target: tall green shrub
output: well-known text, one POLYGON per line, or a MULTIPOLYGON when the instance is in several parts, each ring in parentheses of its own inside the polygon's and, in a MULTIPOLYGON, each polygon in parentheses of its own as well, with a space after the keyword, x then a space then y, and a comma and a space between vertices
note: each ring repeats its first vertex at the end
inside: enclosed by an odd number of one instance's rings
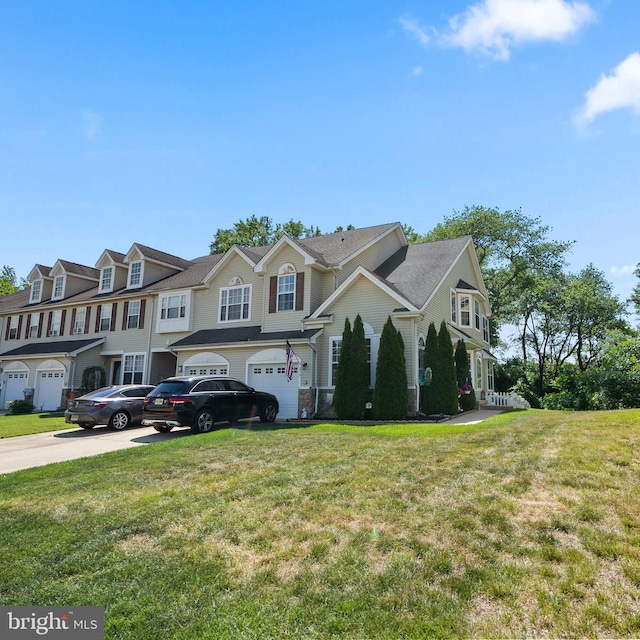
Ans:
POLYGON ((359 313, 354 320, 352 335, 351 348, 348 369, 348 384, 349 402, 348 419, 358 420, 362 418, 369 394, 369 387, 370 377, 366 341, 364 330, 364 324, 359 313))
POLYGON ((349 391, 347 373, 350 360, 350 356, 352 337, 352 330, 349 318, 346 318, 343 331, 334 383, 335 384, 334 397, 334 408, 339 419, 345 419, 348 412, 349 402, 349 391))
POLYGON ((100 366, 92 366, 84 369, 81 382, 80 393, 82 395, 103 387, 106 386, 106 376, 104 368, 100 366))
POLYGON ((374 419, 385 420, 401 419, 406 417, 408 396, 404 348, 404 342, 399 332, 395 327, 390 315, 384 326, 380 341, 376 370, 376 382, 374 391, 373 408, 374 419))
POLYGON ((421 398, 421 412, 427 415, 433 414, 437 412, 437 385, 433 385, 438 375, 437 368, 438 344, 438 335, 435 325, 432 321, 428 328, 425 344, 424 363, 425 370, 430 368, 432 373, 430 382, 421 388, 422 397, 421 398))
POLYGON ((440 381, 438 388, 439 398, 439 403, 438 412, 450 415, 455 415, 458 411, 458 391, 457 378, 453 353, 453 346, 450 334, 445 321, 443 319, 438 335, 438 366, 440 381))

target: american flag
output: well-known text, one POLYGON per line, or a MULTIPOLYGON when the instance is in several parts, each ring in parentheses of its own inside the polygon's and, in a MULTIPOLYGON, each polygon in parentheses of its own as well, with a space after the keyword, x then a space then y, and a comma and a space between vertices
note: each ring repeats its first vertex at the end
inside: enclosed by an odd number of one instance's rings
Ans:
POLYGON ((293 373, 293 360, 296 355, 287 339, 286 346, 286 365, 285 370, 286 376, 289 381, 292 379, 293 373))

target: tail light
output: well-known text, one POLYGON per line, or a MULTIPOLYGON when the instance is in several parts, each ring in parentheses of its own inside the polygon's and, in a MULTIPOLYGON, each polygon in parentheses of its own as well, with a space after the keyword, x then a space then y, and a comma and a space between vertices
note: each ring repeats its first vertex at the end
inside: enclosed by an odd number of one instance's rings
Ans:
POLYGON ((151 400, 150 396, 146 396, 143 401, 144 405, 148 405, 150 404, 151 400))
POLYGON ((169 397, 168 402, 173 405, 185 405, 191 403, 191 398, 188 396, 173 396, 169 397))
POLYGON ((103 408, 107 406, 108 406, 106 402, 93 402, 92 405, 93 408, 103 408))

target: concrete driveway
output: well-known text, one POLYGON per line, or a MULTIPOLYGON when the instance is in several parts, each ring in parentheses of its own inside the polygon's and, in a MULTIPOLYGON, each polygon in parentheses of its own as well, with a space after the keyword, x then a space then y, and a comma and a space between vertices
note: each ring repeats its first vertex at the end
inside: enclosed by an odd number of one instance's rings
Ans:
POLYGON ((158 433, 151 427, 134 427, 119 432, 110 430, 106 427, 97 427, 93 430, 73 429, 0 439, 0 474, 8 473, 28 468, 95 455, 111 451, 129 448, 190 435, 190 429, 180 429, 164 434, 158 433))
MULTIPOLYGON (((99 454, 192 435, 190 429, 176 429, 169 433, 160 434, 151 427, 132 427, 119 432, 110 430, 106 427, 97 427, 93 430, 73 429, 0 439, 0 475, 20 470, 99 454)), ((501 412, 481 409, 453 417, 441 424, 476 424, 501 412)))

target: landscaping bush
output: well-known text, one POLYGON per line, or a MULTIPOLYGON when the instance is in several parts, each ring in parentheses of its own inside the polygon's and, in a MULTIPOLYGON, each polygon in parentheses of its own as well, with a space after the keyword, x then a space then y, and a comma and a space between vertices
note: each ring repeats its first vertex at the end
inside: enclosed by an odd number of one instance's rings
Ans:
POLYGON ((28 414, 34 412, 35 406, 31 401, 27 400, 14 400, 8 402, 7 405, 9 409, 9 413, 12 415, 28 414))

